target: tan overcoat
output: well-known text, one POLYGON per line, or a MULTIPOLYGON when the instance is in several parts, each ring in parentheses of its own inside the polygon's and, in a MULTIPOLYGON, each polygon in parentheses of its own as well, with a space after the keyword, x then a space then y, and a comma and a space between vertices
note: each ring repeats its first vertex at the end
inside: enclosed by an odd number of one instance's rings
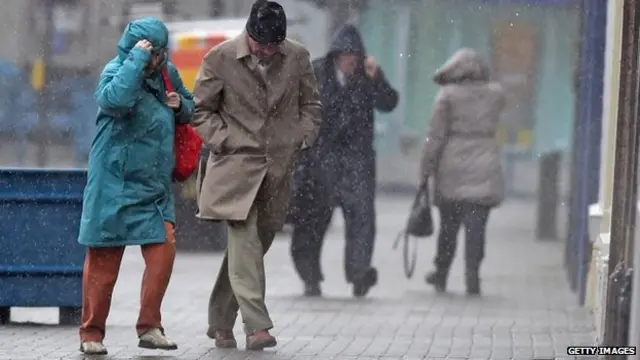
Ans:
POLYGON ((198 202, 198 218, 217 220, 245 220, 252 205, 257 205, 261 224, 272 230, 278 230, 284 222, 291 194, 290 185, 293 164, 300 150, 312 144, 317 136, 322 117, 322 109, 314 73, 308 52, 302 45, 287 39, 279 47, 265 73, 261 73, 249 50, 246 32, 235 38, 217 45, 204 57, 194 88, 195 111, 192 124, 211 152, 202 181, 198 202))

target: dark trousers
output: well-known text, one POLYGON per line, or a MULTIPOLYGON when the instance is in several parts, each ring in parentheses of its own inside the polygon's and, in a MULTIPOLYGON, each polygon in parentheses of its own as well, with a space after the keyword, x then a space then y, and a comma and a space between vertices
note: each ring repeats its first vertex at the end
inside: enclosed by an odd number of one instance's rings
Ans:
POLYGON ((457 245, 457 236, 461 225, 464 225, 465 231, 465 252, 466 274, 469 276, 477 276, 484 254, 486 232, 486 228, 491 207, 465 202, 448 202, 439 205, 440 215, 440 232, 438 237, 437 252, 434 262, 437 272, 443 276, 447 276, 454 257, 457 245))
POLYGON ((356 159, 342 158, 332 163, 332 168, 325 167, 322 175, 315 172, 298 179, 305 183, 303 189, 299 194, 297 215, 294 223, 291 247, 291 253, 297 272, 304 283, 318 283, 324 279, 321 268, 321 252, 324 238, 331 221, 334 208, 339 206, 344 214, 346 243, 344 261, 344 267, 347 282, 353 282, 359 276, 371 268, 375 237, 375 158, 356 159))

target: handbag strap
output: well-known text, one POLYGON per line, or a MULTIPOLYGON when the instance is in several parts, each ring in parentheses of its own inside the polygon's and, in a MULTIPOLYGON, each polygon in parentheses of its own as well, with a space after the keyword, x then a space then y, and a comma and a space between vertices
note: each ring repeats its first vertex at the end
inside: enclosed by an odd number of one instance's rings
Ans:
POLYGON ((169 76, 168 69, 169 68, 165 67, 161 70, 161 76, 164 83, 165 88, 166 92, 174 92, 174 89, 169 76))

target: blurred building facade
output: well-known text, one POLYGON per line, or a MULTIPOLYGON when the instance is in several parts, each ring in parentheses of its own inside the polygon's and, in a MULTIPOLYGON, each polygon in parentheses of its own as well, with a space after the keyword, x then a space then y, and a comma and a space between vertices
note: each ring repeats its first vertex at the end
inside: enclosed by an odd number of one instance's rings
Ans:
MULTIPOLYGON (((498 1, 494 0, 370 0, 357 2, 363 6, 339 17, 359 24, 369 53, 378 59, 393 84, 401 93, 401 104, 392 114, 377 115, 377 142, 380 182, 409 188, 414 185, 418 152, 428 125, 430 109, 437 87, 431 80, 431 75, 458 47, 467 46, 475 48, 491 63, 496 79, 507 86, 511 95, 509 110, 504 116, 501 139, 505 145, 505 172, 513 194, 534 195, 537 189, 538 156, 555 152, 567 155, 571 146, 575 96, 573 77, 579 40, 580 7, 577 0, 498 1)), ((49 74, 56 72, 52 82, 54 105, 48 113, 53 127, 64 132, 81 129, 72 140, 51 141, 62 144, 73 142, 78 151, 86 151, 91 137, 92 110, 87 106, 76 119, 57 115, 56 104, 68 102, 78 92, 68 86, 68 77, 79 77, 78 84, 85 96, 77 95, 77 103, 90 103, 95 79, 105 61, 114 56, 116 43, 123 26, 130 18, 147 15, 159 16, 167 21, 201 20, 216 17, 245 17, 254 0, 99 0, 91 1, 69 0, 5 0, 0 18, 0 58, 9 62, 23 73, 22 84, 27 83, 34 65, 43 53, 43 42, 49 41, 51 48, 49 74), (46 14, 49 7, 53 7, 52 25, 47 27, 46 14)), ((295 36, 309 47, 314 57, 324 55, 335 22, 335 8, 347 8, 340 2, 320 8, 312 0, 280 0, 294 22, 305 23, 295 36)), ((0 145, 0 165, 26 166, 22 157, 30 152, 0 145)), ((62 154, 52 161, 54 167, 78 165, 62 161, 72 157, 62 154)), ((564 165, 561 194, 567 195, 568 166, 564 165)), ((24 114, 26 128, 37 122, 36 114, 24 114)), ((6 127, 0 111, 0 137, 6 127)), ((24 106, 26 113, 33 110, 33 106, 24 106)), ((72 103, 66 108, 80 108, 72 103)))
MULTIPOLYGON (((431 105, 438 88, 431 79, 434 72, 460 47, 471 47, 479 51, 492 66, 494 78, 505 86, 510 97, 508 108, 504 115, 500 138, 505 147, 505 159, 506 175, 514 193, 531 193, 535 188, 537 160, 541 155, 557 152, 567 154, 571 147, 575 100, 574 74, 578 59, 578 45, 580 41, 580 1, 512 1, 426 0, 422 1, 382 0, 371 0, 360 16, 360 23, 369 51, 379 59, 388 75, 402 93, 401 106, 392 114, 378 116, 378 151, 382 156, 380 166, 389 171, 380 171, 380 176, 388 178, 384 181, 401 183, 415 178, 415 166, 422 142, 422 137, 428 128, 431 105)), ((566 180, 562 187, 566 196, 568 184, 566 180)))
MULTIPOLYGON (((55 65, 65 67, 99 69, 104 62, 114 56, 115 46, 127 21, 134 18, 144 16, 156 16, 168 22, 175 21, 201 20, 221 17, 232 18, 244 18, 248 13, 253 0, 100 0, 92 1, 70 0, 6 0, 2 6, 3 10, 0 19, 3 30, 0 34, 0 58, 9 60, 21 66, 29 66, 42 50, 42 41, 52 42, 52 60, 55 65), (46 25, 46 13, 50 8, 53 13, 53 23, 50 29, 46 25)), ((323 12, 308 2, 292 0, 283 0, 282 3, 293 23, 313 23, 318 14, 323 12)), ((326 42, 323 31, 313 35, 320 38, 322 45, 326 42)))
MULTIPOLYGON (((0 18, 0 92, 13 93, 20 99, 19 106, 12 105, 18 101, 7 97, 0 107, 0 166, 84 167, 93 132, 96 107, 92 97, 96 79, 104 63, 115 56, 117 43, 123 28, 129 20, 143 16, 156 16, 167 22, 173 22, 219 18, 244 18, 248 13, 253 0, 97 0, 93 1, 71 0, 5 0, 0 18), (47 142, 47 159, 43 161, 36 160, 35 142, 47 142), (40 89, 35 78, 44 74, 45 89, 40 89), (46 118, 47 128, 42 130, 40 120, 46 118), (46 139, 38 138, 37 132, 46 132, 46 139), (23 118, 20 124, 16 124, 15 117, 23 118), (45 104, 40 101, 40 94, 44 94, 45 104), (46 66, 40 66, 44 60, 46 66)), ((313 56, 322 56, 326 50, 328 25, 326 11, 307 1, 282 0, 290 21, 289 36, 306 44, 313 56)))

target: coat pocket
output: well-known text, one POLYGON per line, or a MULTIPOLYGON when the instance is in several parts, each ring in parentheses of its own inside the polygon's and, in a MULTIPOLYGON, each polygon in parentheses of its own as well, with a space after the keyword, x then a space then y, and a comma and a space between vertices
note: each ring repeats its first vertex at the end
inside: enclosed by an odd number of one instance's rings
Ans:
POLYGON ((229 136, 229 131, 227 126, 223 125, 222 127, 213 133, 209 142, 210 149, 211 153, 219 155, 225 154, 227 150, 225 145, 229 136))
POLYGON ((170 167, 168 159, 171 154, 165 152, 169 145, 162 142, 162 136, 160 127, 156 126, 150 128, 146 133, 124 147, 124 177, 125 181, 137 182, 151 184, 157 183, 164 174, 173 170, 165 167, 170 167))
POLYGON ((123 178, 125 169, 126 148, 123 146, 112 146, 108 151, 106 157, 106 169, 108 173, 117 178, 123 178))

